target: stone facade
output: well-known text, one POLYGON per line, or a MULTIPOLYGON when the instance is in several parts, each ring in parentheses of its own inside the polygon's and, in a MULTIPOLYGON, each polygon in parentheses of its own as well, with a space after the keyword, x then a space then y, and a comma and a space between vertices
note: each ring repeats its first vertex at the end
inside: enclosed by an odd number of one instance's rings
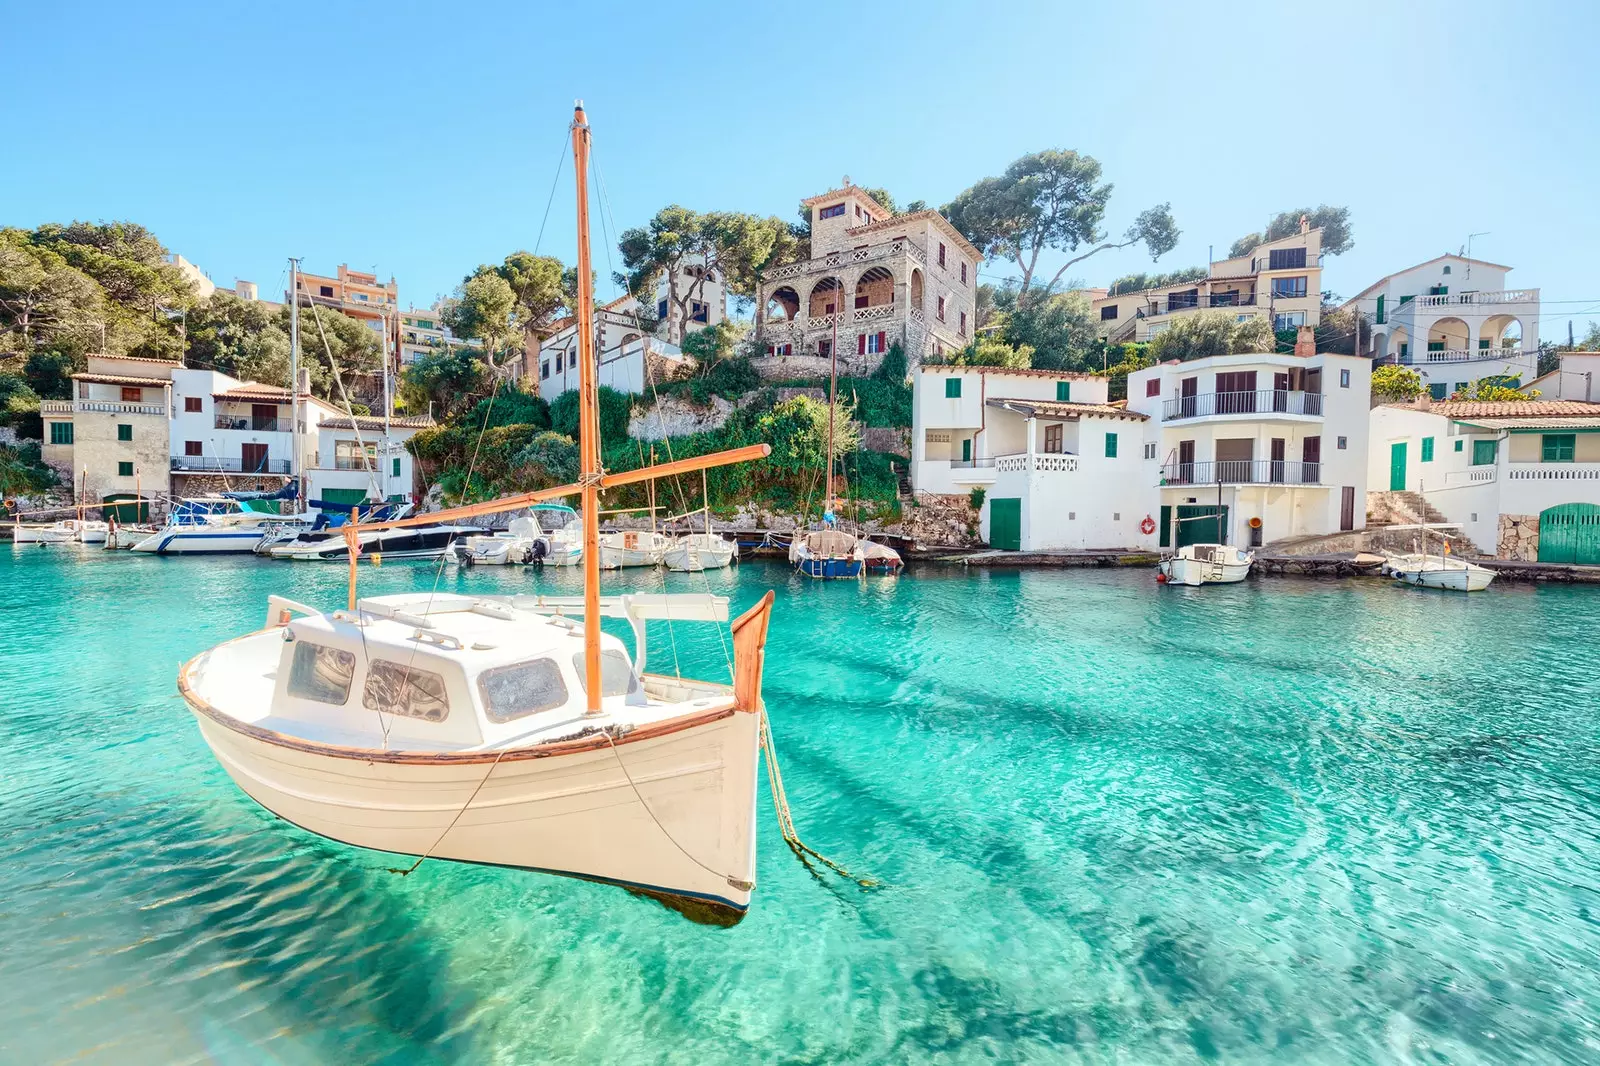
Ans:
POLYGON ((902 343, 910 366, 965 347, 972 339, 975 322, 975 294, 980 254, 937 211, 922 211, 882 219, 883 209, 860 188, 849 185, 806 201, 812 212, 811 258, 769 270, 757 292, 756 363, 765 376, 780 377, 828 372, 836 337, 839 371, 865 374, 876 368, 890 345, 902 343))
POLYGON ((1502 559, 1531 562, 1538 562, 1539 534, 1539 515, 1527 515, 1499 514, 1498 519, 1498 531, 1496 557, 1502 559))
POLYGON ((979 512, 971 506, 970 494, 950 495, 923 492, 916 495, 916 506, 906 506, 902 512, 901 535, 911 542, 916 550, 923 551, 944 548, 969 548, 983 545, 979 532, 979 512))

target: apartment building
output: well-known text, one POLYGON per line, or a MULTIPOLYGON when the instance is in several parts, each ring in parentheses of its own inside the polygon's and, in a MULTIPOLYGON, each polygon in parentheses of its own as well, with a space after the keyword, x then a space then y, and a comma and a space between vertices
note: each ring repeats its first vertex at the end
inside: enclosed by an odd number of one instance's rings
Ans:
POLYGON ((1210 541, 1254 546, 1281 538, 1365 528, 1371 362, 1366 357, 1316 353, 1309 326, 1301 328, 1294 354, 1231 354, 1160 365, 1135 372, 1128 379, 1128 408, 1148 416, 1143 448, 1149 471, 1160 548, 1210 541))
POLYGON ((854 373, 871 372, 893 343, 902 343, 910 366, 963 348, 974 338, 976 277, 981 255, 938 211, 927 210, 891 216, 861 188, 849 184, 803 201, 811 212, 810 258, 768 270, 756 294, 758 365, 777 373, 827 373, 836 343, 839 368, 854 373))
POLYGON ((1442 255, 1377 280, 1344 304, 1364 316, 1371 328, 1371 344, 1365 353, 1380 363, 1395 363, 1415 369, 1434 400, 1442 400, 1484 378, 1502 378, 1514 386, 1530 381, 1537 373, 1540 315, 1540 289, 1508 287, 1507 280, 1511 267, 1456 255, 1442 255))
POLYGON ((91 353, 84 372, 72 375, 73 399, 41 401, 43 432, 42 459, 73 484, 81 500, 105 502, 168 491, 168 424, 173 404, 171 372, 181 364, 170 361, 91 353))
POLYGON ((1258 245, 1247 255, 1211 263, 1205 279, 1092 298, 1091 307, 1101 333, 1113 342, 1146 341, 1183 316, 1210 310, 1232 313, 1241 321, 1266 316, 1276 332, 1319 324, 1321 303, 1321 229, 1313 229, 1303 217, 1299 233, 1258 245))
POLYGON ((409 365, 422 355, 435 351, 468 347, 481 350, 482 344, 481 340, 457 338, 444 324, 437 307, 430 309, 419 309, 412 307, 400 314, 400 327, 398 353, 398 360, 402 368, 409 365))

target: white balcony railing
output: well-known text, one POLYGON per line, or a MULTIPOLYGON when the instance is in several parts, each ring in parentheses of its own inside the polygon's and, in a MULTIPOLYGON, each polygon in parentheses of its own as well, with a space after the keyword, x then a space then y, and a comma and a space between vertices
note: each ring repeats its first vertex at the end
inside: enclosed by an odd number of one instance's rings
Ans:
POLYGON ((1078 456, 1055 453, 1035 453, 1031 458, 1026 452, 997 457, 994 461, 996 471, 1005 473, 1030 472, 1063 473, 1075 473, 1078 468, 1078 456))
POLYGON ((1497 472, 1497 466, 1487 464, 1458 471, 1447 472, 1444 479, 1444 488, 1456 488, 1490 483, 1496 480, 1497 472))
POLYGON ((1536 288, 1525 289, 1469 292, 1419 296, 1396 306, 1393 310, 1396 314, 1403 313, 1409 308, 1463 307, 1539 303, 1540 290, 1536 288))
POLYGON ((1571 463, 1552 462, 1548 463, 1508 463, 1507 474, 1508 480, 1574 481, 1600 481, 1600 463, 1571 463))
POLYGON ((1491 347, 1493 348, 1430 350, 1423 354, 1425 363, 1454 363, 1480 361, 1531 361, 1533 355, 1515 347, 1491 347))
POLYGON ((40 404, 40 411, 41 415, 56 414, 70 414, 73 410, 73 403, 69 400, 42 400, 40 404))
POLYGON ((124 414, 165 415, 167 410, 164 405, 112 401, 80 400, 75 401, 75 410, 81 412, 124 414))

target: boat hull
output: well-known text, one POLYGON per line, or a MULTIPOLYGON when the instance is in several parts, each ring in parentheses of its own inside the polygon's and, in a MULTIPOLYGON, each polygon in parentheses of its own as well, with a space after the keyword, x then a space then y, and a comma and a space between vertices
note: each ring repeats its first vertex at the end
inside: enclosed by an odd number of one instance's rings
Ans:
POLYGON ((1194 587, 1206 584, 1242 583, 1248 576, 1254 559, 1251 554, 1220 545, 1200 545, 1180 549, 1177 553, 1162 560, 1159 565, 1160 574, 1167 583, 1194 587))
POLYGON ((145 538, 132 546, 132 550, 166 555, 187 554, 250 554, 265 535, 263 529, 211 528, 200 526, 183 526, 164 529, 145 538))
POLYGON ((823 558, 803 557, 795 561, 797 571, 805 576, 826 579, 842 579, 859 577, 863 567, 863 560, 856 558, 823 558))
POLYGON ((696 919, 724 925, 739 921, 749 904, 754 881, 759 715, 731 709, 637 740, 625 736, 615 744, 590 742, 567 754, 538 749, 452 754, 331 750, 236 724, 190 699, 203 737, 234 782, 268 811, 309 832, 357 847, 400 854, 525 869, 612 883, 656 897, 696 919))
POLYGON ((674 544, 666 550, 662 560, 667 569, 676 572, 699 572, 704 570, 725 568, 731 565, 736 553, 736 546, 733 542, 719 539, 716 543, 710 544, 689 542, 687 539, 674 544))
POLYGON ((1465 569, 1447 569, 1401 570, 1396 573, 1397 579, 1409 585, 1442 590, 1468 592, 1484 590, 1495 578, 1494 572, 1483 568, 1465 569))

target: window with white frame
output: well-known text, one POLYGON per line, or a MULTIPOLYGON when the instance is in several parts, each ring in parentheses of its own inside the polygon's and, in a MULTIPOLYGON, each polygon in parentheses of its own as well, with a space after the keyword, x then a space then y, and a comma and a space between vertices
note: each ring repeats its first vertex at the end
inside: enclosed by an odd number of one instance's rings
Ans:
POLYGON ((1306 315, 1302 310, 1297 312, 1280 313, 1274 314, 1274 331, 1279 332, 1298 328, 1305 325, 1306 315))
POLYGON ((1276 298, 1298 298, 1307 296, 1307 276, 1301 275, 1274 278, 1272 284, 1272 295, 1276 298))

